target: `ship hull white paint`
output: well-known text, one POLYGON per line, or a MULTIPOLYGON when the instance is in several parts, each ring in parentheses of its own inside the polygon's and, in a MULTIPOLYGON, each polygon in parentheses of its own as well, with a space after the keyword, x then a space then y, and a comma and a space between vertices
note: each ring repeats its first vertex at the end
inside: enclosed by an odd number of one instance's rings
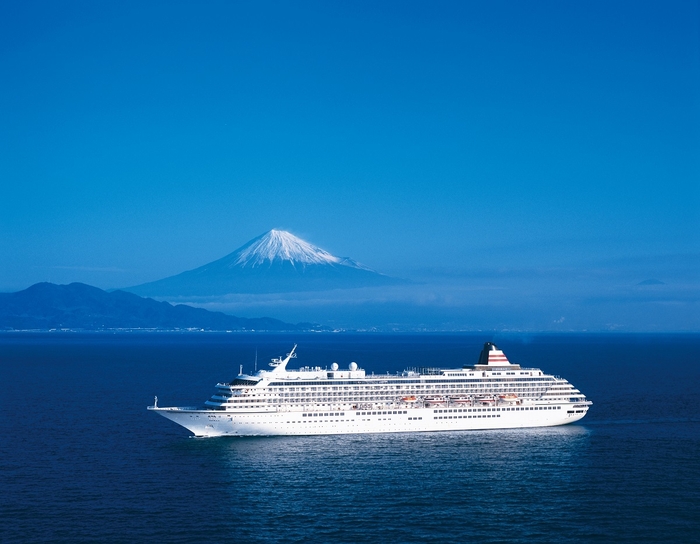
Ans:
POLYGON ((176 408, 148 408, 186 428, 198 437, 239 436, 316 435, 414 432, 457 431, 522 428, 564 425, 578 421, 585 416, 587 408, 575 408, 572 404, 551 406, 535 406, 531 408, 550 408, 539 410, 506 411, 505 407, 497 408, 492 412, 470 412, 475 408, 449 409, 423 408, 400 410, 380 410, 391 414, 362 416, 363 411, 326 412, 335 416, 302 417, 302 412, 252 412, 244 414, 230 414, 206 410, 187 411, 176 408), (400 414, 392 412, 405 412, 400 414))

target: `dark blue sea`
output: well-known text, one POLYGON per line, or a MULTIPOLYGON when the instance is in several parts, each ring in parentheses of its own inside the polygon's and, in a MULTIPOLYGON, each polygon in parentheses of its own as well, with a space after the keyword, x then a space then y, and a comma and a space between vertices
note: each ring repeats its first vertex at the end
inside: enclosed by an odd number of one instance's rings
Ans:
POLYGON ((156 333, 64 334, 0 334, 0 542, 282 542, 286 543, 367 542, 523 542, 699 542, 700 536, 700 335, 490 335, 260 334, 156 333), (252 372, 257 349, 259 366, 299 344, 297 364, 326 366, 335 361, 343 366, 354 360, 368 371, 391 372, 412 366, 457 366, 475 363, 484 341, 495 341, 511 361, 566 377, 595 403, 580 424, 545 429, 344 436, 192 439, 186 430, 145 409, 158 394, 160 405, 200 404, 212 393, 215 382, 235 377, 241 364, 252 372))

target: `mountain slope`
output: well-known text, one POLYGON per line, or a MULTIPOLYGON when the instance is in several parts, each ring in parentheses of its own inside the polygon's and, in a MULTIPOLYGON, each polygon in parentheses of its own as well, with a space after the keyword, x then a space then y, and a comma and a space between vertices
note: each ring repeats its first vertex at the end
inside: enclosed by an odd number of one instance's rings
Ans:
POLYGON ((308 330, 312 326, 307 324, 293 325, 271 318, 246 319, 183 305, 172 305, 166 302, 159 302, 121 291, 107 292, 95 287, 80 283, 57 285, 49 283, 38 283, 25 290, 14 293, 0 293, 0 329, 16 330, 66 328, 93 330, 117 328, 140 328, 173 329, 201 328, 211 330, 308 330))
POLYGON ((249 242, 229 255, 198 268, 160 280, 128 288, 124 290, 146 296, 213 296, 234 293, 273 293, 343 289, 398 284, 404 281, 374 271, 350 259, 337 257, 285 231, 271 230, 249 242))

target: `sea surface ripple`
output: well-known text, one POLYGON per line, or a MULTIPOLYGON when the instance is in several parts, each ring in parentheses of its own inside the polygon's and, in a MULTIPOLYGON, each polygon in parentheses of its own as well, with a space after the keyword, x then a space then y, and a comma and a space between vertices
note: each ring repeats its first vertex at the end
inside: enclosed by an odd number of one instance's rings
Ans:
POLYGON ((0 334, 0 410, 0 542, 9 542, 244 542, 420 542, 477 541, 481 543, 586 542, 693 542, 700 533, 700 412, 697 401, 700 378, 700 337, 694 335, 579 335, 485 337, 481 335, 339 335, 13 334, 0 334), (595 403, 581 424, 539 429, 335 436, 194 439, 183 429, 144 409, 158 393, 161 405, 199 404, 211 394, 215 382, 232 378, 241 362, 251 371, 256 348, 261 360, 287 352, 294 341, 299 343, 299 364, 359 363, 369 371, 393 372, 408 366, 455 366, 474 362, 484 341, 495 340, 512 361, 566 377, 595 403))

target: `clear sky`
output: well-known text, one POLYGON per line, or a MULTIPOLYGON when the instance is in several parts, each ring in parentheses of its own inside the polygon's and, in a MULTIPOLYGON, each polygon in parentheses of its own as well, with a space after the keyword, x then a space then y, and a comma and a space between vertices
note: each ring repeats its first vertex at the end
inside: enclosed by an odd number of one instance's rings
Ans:
POLYGON ((603 270, 633 285, 652 273, 667 284, 682 282, 687 323, 697 319, 700 234, 700 7, 697 1, 345 2, 71 2, 5 1, 0 8, 0 291, 20 290, 38 281, 82 281, 108 289, 162 278, 217 259, 271 228, 283 228, 329 251, 394 275, 478 274, 493 268, 516 275, 556 269, 573 276, 603 270))

